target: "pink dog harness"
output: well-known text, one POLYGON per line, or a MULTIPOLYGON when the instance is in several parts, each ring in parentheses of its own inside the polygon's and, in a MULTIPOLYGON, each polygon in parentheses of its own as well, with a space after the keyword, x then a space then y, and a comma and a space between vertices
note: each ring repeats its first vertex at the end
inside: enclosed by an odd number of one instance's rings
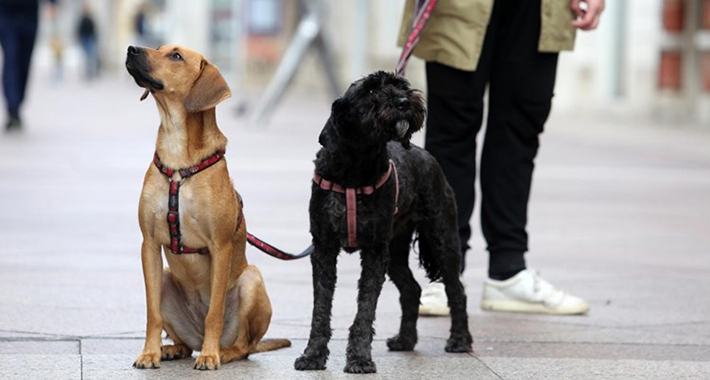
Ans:
POLYGON ((348 248, 357 248, 357 222, 356 195, 370 195, 385 184, 393 172, 395 176, 395 209, 394 213, 396 214, 398 210, 397 206, 399 191, 399 184, 396 166, 392 160, 389 160, 389 168, 375 184, 356 188, 346 188, 341 185, 325 179, 319 175, 314 173, 313 181, 322 189, 328 191, 333 191, 338 193, 345 194, 346 202, 346 213, 348 237, 348 248))

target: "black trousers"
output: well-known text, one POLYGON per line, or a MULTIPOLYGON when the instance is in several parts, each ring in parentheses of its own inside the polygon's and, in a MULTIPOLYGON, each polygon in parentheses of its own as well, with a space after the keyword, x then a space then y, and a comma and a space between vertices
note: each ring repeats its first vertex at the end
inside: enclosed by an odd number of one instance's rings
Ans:
POLYGON ((38 11, 35 3, 35 7, 21 7, 17 9, 10 9, 0 8, 0 44, 3 50, 3 56, 2 81, 7 110, 10 116, 18 117, 20 106, 24 100, 29 74, 31 59, 34 47, 38 23, 38 11))
POLYGON ((524 254, 527 250, 527 210, 535 158, 539 145, 539 138, 550 111, 556 74, 558 54, 538 52, 541 19, 540 0, 512 1, 497 0, 495 4, 476 72, 462 71, 434 62, 426 62, 428 94, 428 117, 426 126, 425 147, 438 160, 456 196, 463 271, 471 230, 469 223, 475 203, 476 153, 476 137, 483 121, 485 89, 489 88, 489 111, 480 167, 482 196, 481 222, 490 255, 489 274, 492 278, 505 278, 525 268, 524 254))

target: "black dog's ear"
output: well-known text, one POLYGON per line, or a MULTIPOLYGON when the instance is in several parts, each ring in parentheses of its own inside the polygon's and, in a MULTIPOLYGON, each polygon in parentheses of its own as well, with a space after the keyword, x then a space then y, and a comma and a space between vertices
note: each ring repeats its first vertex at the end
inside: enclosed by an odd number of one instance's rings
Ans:
POLYGON ((347 114, 347 101, 342 98, 339 98, 333 102, 331 109, 331 114, 319 136, 319 142, 323 147, 327 148, 336 146, 339 142, 341 138, 341 126, 345 121, 347 114))
POLYGON ((337 99, 332 103, 331 110, 331 117, 334 118, 337 123, 343 123, 345 118, 346 118, 348 113, 349 101, 342 97, 337 99))
POLYGON ((318 140, 321 146, 327 149, 328 148, 336 146, 340 138, 340 133, 338 129, 333 120, 333 115, 327 121, 320 134, 318 140))

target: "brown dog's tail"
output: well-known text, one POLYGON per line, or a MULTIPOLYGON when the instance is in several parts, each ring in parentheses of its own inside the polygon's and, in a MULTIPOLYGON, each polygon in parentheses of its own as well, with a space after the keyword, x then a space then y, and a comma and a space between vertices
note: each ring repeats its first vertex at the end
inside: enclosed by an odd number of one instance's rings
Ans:
POLYGON ((291 341, 287 339, 266 339, 261 341, 260 341, 256 348, 252 353, 265 352, 287 347, 291 347, 291 341))

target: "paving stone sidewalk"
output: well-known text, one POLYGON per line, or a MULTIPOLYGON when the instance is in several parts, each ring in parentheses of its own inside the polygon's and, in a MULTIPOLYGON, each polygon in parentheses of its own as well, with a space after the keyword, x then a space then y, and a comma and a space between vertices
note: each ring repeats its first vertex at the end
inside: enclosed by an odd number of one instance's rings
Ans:
MULTIPOLYGON (((443 350, 449 326, 446 318, 422 318, 419 323, 420 341, 414 353, 388 353, 383 340, 397 332, 399 318, 398 293, 390 281, 385 285, 379 304, 373 353, 379 373, 360 378, 415 379, 505 379, 710 378, 710 132, 684 127, 658 126, 647 120, 630 120, 606 115, 552 118, 543 137, 530 208, 531 249, 527 262, 555 284, 591 301, 590 315, 574 317, 532 316, 481 312, 479 304, 487 259, 478 226, 464 277, 475 353, 450 355, 443 350)), ((354 316, 359 257, 341 255, 333 319, 334 335, 327 371, 304 373, 293 370, 293 361, 302 352, 308 337, 312 299, 309 261, 280 262, 249 247, 248 258, 261 269, 275 310, 268 336, 291 338, 294 347, 251 356, 248 360, 224 365, 219 372, 193 372, 191 360, 164 362, 160 370, 137 371, 130 366, 142 348, 145 323, 144 293, 139 254, 140 236, 137 221, 137 202, 145 170, 151 159, 159 120, 152 99, 139 104, 140 90, 127 80, 105 80, 86 86, 69 83, 53 86, 36 79, 26 111, 27 130, 22 135, 0 135, 0 379, 260 378, 265 379, 353 378, 343 372, 347 330, 354 316)), ((235 114, 235 100, 219 106, 219 124, 230 140, 226 158, 235 184, 245 199, 249 230, 292 251, 309 244, 307 207, 317 136, 328 115, 329 101, 305 93, 292 93, 267 128, 251 126, 235 114)), ((416 278, 424 283, 423 271, 417 269, 416 278)))

